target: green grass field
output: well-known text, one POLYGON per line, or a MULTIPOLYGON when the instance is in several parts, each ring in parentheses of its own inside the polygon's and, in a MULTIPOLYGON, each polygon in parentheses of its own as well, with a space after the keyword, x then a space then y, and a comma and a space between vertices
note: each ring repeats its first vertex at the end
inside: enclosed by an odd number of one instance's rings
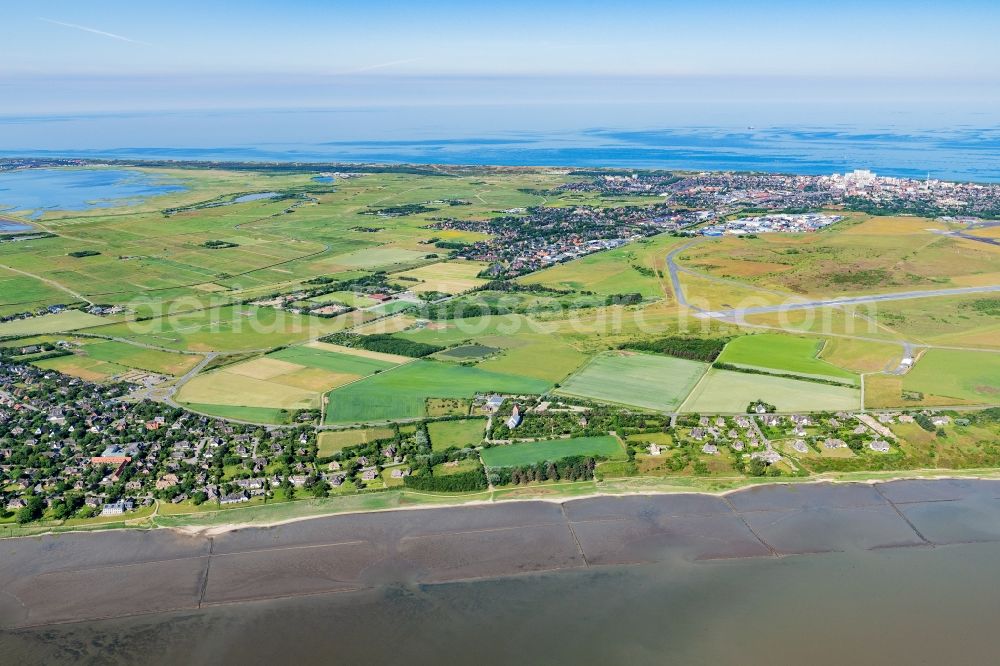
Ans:
POLYGON ((247 306, 231 306, 186 312, 145 321, 129 322, 100 327, 93 332, 103 335, 125 338, 147 344, 180 350, 201 351, 239 351, 270 348, 302 341, 336 331, 345 325, 346 319, 337 318, 325 319, 295 314, 270 308, 247 306))
POLYGON ((663 297, 665 287, 657 275, 649 275, 648 271, 662 270, 667 252, 682 240, 668 236, 658 236, 619 248, 592 254, 577 260, 557 265, 519 279, 524 284, 539 284, 560 289, 584 290, 602 294, 639 293, 646 297, 663 297))
POLYGON ((394 367, 398 364, 379 359, 356 355, 352 355, 306 347, 290 347, 268 355, 271 358, 339 373, 352 374, 364 376, 394 367))
POLYGON ((117 341, 99 341, 84 345, 83 350, 86 355, 92 358, 134 368, 162 374, 181 375, 195 366, 201 358, 200 356, 144 348, 117 341))
POLYGON ((199 403, 187 403, 187 406, 195 411, 219 417, 264 424, 281 424, 286 422, 285 415, 287 414, 276 408, 219 405, 199 403))
POLYGON ((109 320, 98 316, 76 310, 65 310, 58 313, 25 319, 21 319, 0 323, 0 336, 7 336, 52 333, 64 332, 96 327, 108 324, 109 320))
POLYGON ((743 413, 751 402, 760 399, 776 406, 779 411, 851 410, 860 408, 860 390, 854 388, 828 385, 808 381, 712 369, 697 386, 682 406, 682 411, 710 414, 717 413, 743 413))
POLYGON ((330 392, 326 419, 328 423, 349 423, 376 420, 420 417, 426 414, 425 400, 432 397, 455 398, 469 398, 478 392, 527 393, 542 393, 552 385, 543 381, 526 377, 490 372, 475 368, 434 361, 423 360, 404 365, 330 392))
POLYGON ((903 377, 903 389, 910 391, 917 391, 934 395, 950 397, 993 405, 1000 404, 1000 353, 978 352, 938 349, 931 349, 924 353, 910 371, 903 377))
POLYGON ((822 339, 809 337, 775 334, 760 334, 740 337, 729 342, 717 361, 746 367, 761 368, 813 376, 838 378, 854 382, 858 381, 857 375, 818 358, 824 344, 822 339))
POLYGON ((317 436, 318 444, 318 455, 322 457, 329 456, 347 447, 392 437, 394 431, 389 428, 369 428, 365 429, 358 429, 320 432, 317 436))
POLYGON ((483 462, 488 467, 509 467, 557 460, 571 456, 592 456, 613 459, 625 458, 625 453, 619 441, 614 436, 603 436, 550 440, 490 447, 482 451, 483 462))
POLYGON ((705 371, 707 364, 660 355, 620 352, 613 352, 594 357, 590 362, 564 382, 557 391, 562 394, 662 411, 677 409, 705 371))
POLYGON ((444 450, 454 446, 460 448, 477 445, 483 440, 486 420, 480 418, 463 420, 430 422, 427 426, 433 450, 444 450))

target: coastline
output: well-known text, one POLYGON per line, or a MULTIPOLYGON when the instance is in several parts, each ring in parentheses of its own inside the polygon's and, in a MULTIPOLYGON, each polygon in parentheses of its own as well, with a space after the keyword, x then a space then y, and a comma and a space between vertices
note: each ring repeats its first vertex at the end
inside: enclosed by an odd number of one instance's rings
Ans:
POLYGON ((622 486, 637 482, 653 482, 655 486, 638 489, 611 488, 576 494, 571 491, 594 482, 573 482, 501 489, 501 496, 488 499, 473 499, 490 491, 450 495, 408 490, 390 490, 377 493, 347 495, 319 500, 307 499, 179 514, 158 514, 155 507, 151 514, 121 521, 96 522, 88 525, 29 527, 21 534, 5 534, 4 530, 22 530, 17 526, 0 525, 0 544, 12 540, 61 535, 128 532, 175 531, 184 535, 210 537, 247 529, 264 529, 340 516, 359 516, 398 512, 447 510, 471 507, 495 507, 535 502, 562 505, 576 501, 623 497, 665 497, 688 495, 722 498, 755 489, 774 487, 806 487, 820 485, 873 485, 900 482, 1000 481, 1000 469, 985 468, 970 470, 925 470, 910 470, 927 473, 923 475, 898 470, 871 473, 855 472, 798 479, 792 478, 775 479, 744 477, 735 480, 742 483, 732 487, 713 489, 680 484, 670 485, 671 481, 710 482, 714 479, 691 477, 673 479, 658 477, 628 477, 602 482, 622 486), (271 508, 288 509, 307 508, 311 506, 325 509, 284 518, 237 520, 239 513, 271 508), (390 497, 408 499, 414 503, 360 508, 338 508, 338 504, 390 497), (217 523, 205 519, 234 517, 217 523), (556 493, 568 487, 568 494, 552 494, 553 489, 556 493), (426 504, 419 498, 432 498, 426 504))

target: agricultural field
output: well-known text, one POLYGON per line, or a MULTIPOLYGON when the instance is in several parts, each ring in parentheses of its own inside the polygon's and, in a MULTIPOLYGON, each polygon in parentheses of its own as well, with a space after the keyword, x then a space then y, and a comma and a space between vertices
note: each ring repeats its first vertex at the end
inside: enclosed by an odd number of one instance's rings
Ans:
POLYGON ((185 351, 243 351, 259 349, 265 350, 319 337, 342 329, 350 320, 347 316, 324 319, 277 310, 272 308, 244 305, 189 311, 148 320, 122 323, 95 328, 92 332, 104 336, 124 338, 140 343, 185 351))
POLYGON ((474 419, 429 422, 427 427, 433 450, 444 450, 454 446, 460 448, 479 445, 483 438, 487 419, 478 418, 474 419))
POLYGON ((322 395, 333 388, 357 381, 369 375, 396 367, 397 363, 365 356, 353 355, 307 347, 291 347, 268 355, 227 366, 211 372, 200 374, 188 382, 178 391, 177 400, 184 403, 211 404, 244 407, 272 408, 290 410, 320 408, 322 395))
POLYGON ((0 323, 0 336, 19 336, 39 334, 65 332, 108 325, 109 319, 76 310, 65 310, 60 312, 26 319, 19 319, 0 323))
POLYGON ((820 354, 826 343, 825 339, 775 334, 759 334, 740 337, 729 342, 717 360, 721 362, 747 368, 759 368, 786 373, 815 377, 841 379, 849 383, 857 383, 858 379, 856 374, 821 359, 820 354))
POLYGON ((660 411, 674 411, 698 382, 708 366, 704 363, 657 355, 623 351, 598 355, 559 386, 556 393, 660 411))
POLYGON ((528 377, 485 371, 478 368, 427 360, 420 360, 370 377, 329 393, 326 419, 328 423, 349 423, 404 418, 418 418, 426 415, 426 401, 430 398, 470 398, 481 392, 520 393, 540 394, 551 387, 550 383, 528 377))
POLYGON ((615 436, 602 436, 549 440, 534 442, 495 446, 482 450, 483 463, 488 467, 509 467, 534 464, 549 461, 553 461, 572 456, 591 456, 610 459, 623 459, 625 455, 624 448, 615 436))
POLYGON ((399 283, 409 290, 418 293, 433 291, 449 294, 461 293, 485 284, 486 280, 476 277, 488 265, 479 262, 455 260, 434 264, 393 275, 403 280, 399 283))
POLYGON ((759 399, 773 405, 781 412, 855 410, 861 407, 860 389, 759 374, 752 374, 716 369, 712 368, 702 379, 684 402, 681 411, 691 413, 744 413, 749 404, 759 399))
POLYGON ((958 400, 984 404, 995 404, 1000 401, 1000 353, 964 351, 941 349, 931 349, 922 354, 916 364, 903 378, 903 390, 954 398, 958 400))
MULTIPOLYGON (((693 243, 677 257, 680 284, 690 304, 708 311, 780 303, 790 299, 999 284, 1000 248, 932 232, 955 225, 928 218, 847 213, 845 220, 819 233, 693 239, 662 233, 520 276, 513 273, 484 290, 484 275, 503 275, 504 266, 453 258, 447 242, 492 241, 484 222, 511 208, 648 205, 662 202, 648 197, 559 188, 581 179, 562 170, 454 168, 442 173, 361 172, 324 186, 312 180, 314 174, 172 169, 147 170, 182 184, 184 190, 116 207, 71 212, 46 210, 36 223, 54 236, 0 244, 0 317, 59 303, 125 304, 126 314, 106 318, 74 310, 0 323, 0 337, 53 335, 71 339, 74 355, 37 361, 37 366, 100 382, 135 370, 180 378, 208 353, 224 353, 179 388, 174 398, 198 412, 261 423, 285 423, 297 409, 320 410, 326 423, 345 424, 471 415, 476 392, 556 394, 658 412, 743 412, 750 401, 760 398, 785 411, 857 409, 863 372, 866 407, 976 406, 1000 403, 1000 319, 996 297, 986 294, 926 298, 750 315, 745 325, 697 315, 674 295, 665 256, 681 244, 693 243), (727 371, 679 358, 617 350, 626 342, 666 335, 730 339, 717 361, 766 374, 727 371), (422 360, 316 342, 322 336, 343 330, 363 335, 380 333, 446 348, 422 360), (289 308, 339 302, 357 310, 327 319, 247 303, 288 295, 289 308), (426 306, 400 299, 379 303, 368 294, 396 289, 455 296, 426 306), (920 354, 917 364, 906 375, 893 374, 908 347, 920 354), (244 194, 275 192, 276 198, 240 198, 244 194), (464 317, 474 309, 507 314, 464 317), (325 284, 340 291, 317 295, 325 284), (458 220, 467 228, 443 228, 458 220)), ((437 449, 481 436, 480 420, 430 422, 432 444, 437 449)), ((340 433, 323 432, 326 450, 333 451, 340 433)))

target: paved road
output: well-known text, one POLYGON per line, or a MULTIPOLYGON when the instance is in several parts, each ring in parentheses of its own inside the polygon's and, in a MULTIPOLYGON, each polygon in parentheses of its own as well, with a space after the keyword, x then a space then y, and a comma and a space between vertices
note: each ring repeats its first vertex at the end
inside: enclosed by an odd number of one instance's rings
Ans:
MULTIPOLYGON (((958 237, 968 240, 999 246, 1000 246, 1000 239, 973 235, 965 231, 932 230, 932 233, 940 235, 958 237)), ((980 227, 970 227, 969 231, 973 231, 977 228, 988 228, 996 225, 984 225, 980 227)))
MULTIPOLYGON (((705 279, 725 284, 735 284, 745 288, 773 295, 786 295, 777 292, 701 273, 677 264, 676 256, 701 241, 699 238, 678 247, 667 254, 666 261, 672 286, 679 304, 686 306, 698 312, 701 316, 723 319, 730 319, 740 316, 824 307, 832 307, 912 299, 1000 292, 1000 285, 971 286, 936 290, 923 290, 849 297, 839 297, 812 301, 802 300, 790 300, 780 305, 760 306, 750 308, 707 311, 690 303, 684 293, 678 275, 683 272, 705 279)), ((996 240, 974 237, 974 239, 988 241, 996 240)))
POLYGON ((702 310, 703 316, 724 319, 756 314, 771 313, 822 307, 832 307, 904 300, 1000 292, 1000 285, 988 285, 986 286, 965 287, 935 290, 924 290, 871 295, 852 297, 841 297, 810 301, 791 301, 780 305, 762 306, 747 308, 706 312, 702 310))

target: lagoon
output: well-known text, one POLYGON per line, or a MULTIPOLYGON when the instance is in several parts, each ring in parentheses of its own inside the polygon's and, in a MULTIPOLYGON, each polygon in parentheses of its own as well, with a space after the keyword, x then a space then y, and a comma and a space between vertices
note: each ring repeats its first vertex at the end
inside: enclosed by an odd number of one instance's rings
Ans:
POLYGON ((172 179, 134 169, 114 168, 43 168, 0 172, 0 211, 33 211, 31 217, 37 217, 50 210, 79 211, 133 204, 153 196, 177 192, 187 189, 183 184, 172 179))

